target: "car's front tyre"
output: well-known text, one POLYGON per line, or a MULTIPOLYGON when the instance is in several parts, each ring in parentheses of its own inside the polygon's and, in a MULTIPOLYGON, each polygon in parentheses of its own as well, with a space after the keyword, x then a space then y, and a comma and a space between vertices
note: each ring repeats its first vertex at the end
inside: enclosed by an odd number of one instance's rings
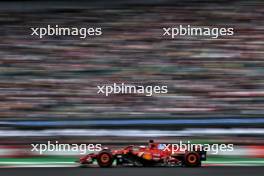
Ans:
POLYGON ((100 167, 111 167, 113 162, 114 158, 111 152, 107 150, 102 150, 104 151, 99 152, 97 156, 97 162, 100 167))

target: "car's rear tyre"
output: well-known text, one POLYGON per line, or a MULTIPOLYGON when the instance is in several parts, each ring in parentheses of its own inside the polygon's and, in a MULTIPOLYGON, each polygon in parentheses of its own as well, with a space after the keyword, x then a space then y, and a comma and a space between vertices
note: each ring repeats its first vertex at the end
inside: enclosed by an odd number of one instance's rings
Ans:
POLYGON ((97 162, 100 167, 111 167, 113 162, 113 156, 110 151, 104 150, 100 152, 97 156, 97 162))
POLYGON ((195 152, 187 152, 186 154, 185 152, 184 161, 184 165, 187 167, 200 167, 201 165, 201 160, 199 154, 195 152))

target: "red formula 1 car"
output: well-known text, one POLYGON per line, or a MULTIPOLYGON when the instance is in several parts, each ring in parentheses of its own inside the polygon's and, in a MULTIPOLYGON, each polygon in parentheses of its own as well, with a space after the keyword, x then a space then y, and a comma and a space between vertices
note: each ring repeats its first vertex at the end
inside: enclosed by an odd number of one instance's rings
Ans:
POLYGON ((78 163, 82 166, 86 166, 96 163, 101 167, 111 167, 114 162, 116 166, 138 166, 136 167, 145 166, 151 167, 154 166, 174 166, 197 167, 201 167, 201 161, 206 160, 206 152, 201 149, 194 151, 187 151, 181 152, 179 151, 177 152, 170 150, 168 146, 166 151, 163 144, 159 144, 155 143, 151 140, 149 143, 149 146, 128 146, 120 150, 114 150, 104 149, 96 154, 92 153, 85 156, 79 159, 78 163))

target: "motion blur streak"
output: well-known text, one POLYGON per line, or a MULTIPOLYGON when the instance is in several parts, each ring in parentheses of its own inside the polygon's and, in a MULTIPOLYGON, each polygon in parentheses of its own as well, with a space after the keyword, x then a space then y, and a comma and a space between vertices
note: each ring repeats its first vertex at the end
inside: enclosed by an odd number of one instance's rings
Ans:
POLYGON ((248 124, 246 125, 253 124, 258 125, 259 123, 263 124, 264 123, 264 119, 262 118, 251 118, 235 119, 226 118, 222 119, 148 119, 144 120, 140 119, 136 120, 93 120, 71 121, 19 121, 14 121, 16 122, 11 121, 7 122, 3 121, 0 124, 5 125, 26 126, 32 127, 45 126, 51 126, 49 127, 56 126, 84 126, 88 125, 91 126, 95 125, 100 126, 98 125, 109 126, 114 126, 119 125, 121 129, 123 125, 136 126, 153 125, 164 125, 168 124, 173 125, 185 125, 190 124, 197 125, 201 124, 210 125, 219 125, 219 124, 223 126, 228 125, 239 125, 248 124))

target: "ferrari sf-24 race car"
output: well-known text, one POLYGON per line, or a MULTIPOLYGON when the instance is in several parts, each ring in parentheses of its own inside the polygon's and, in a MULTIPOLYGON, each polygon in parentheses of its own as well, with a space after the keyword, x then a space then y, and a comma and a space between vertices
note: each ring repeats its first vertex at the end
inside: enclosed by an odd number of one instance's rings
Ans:
POLYGON ((85 156, 80 158, 77 162, 79 163, 81 167, 85 167, 91 165, 95 165, 96 162, 100 167, 111 167, 114 162, 116 166, 134 166, 139 167, 144 166, 148 167, 159 166, 170 166, 197 167, 201 167, 201 162, 206 160, 206 152, 201 148, 195 150, 187 151, 188 150, 182 151, 174 151, 167 148, 167 150, 164 150, 164 145, 155 143, 151 140, 148 146, 137 146, 131 145, 119 150, 111 150, 106 148, 102 150, 98 153, 91 153, 85 156))

